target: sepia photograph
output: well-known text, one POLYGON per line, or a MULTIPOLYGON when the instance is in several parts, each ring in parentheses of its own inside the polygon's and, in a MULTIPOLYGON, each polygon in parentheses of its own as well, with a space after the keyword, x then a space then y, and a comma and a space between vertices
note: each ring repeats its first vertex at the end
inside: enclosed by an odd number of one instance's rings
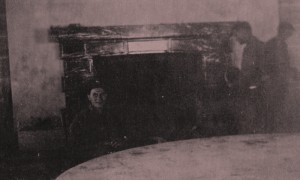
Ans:
POLYGON ((0 180, 7 180, 280 180, 300 180, 300 0, 0 0, 0 180))

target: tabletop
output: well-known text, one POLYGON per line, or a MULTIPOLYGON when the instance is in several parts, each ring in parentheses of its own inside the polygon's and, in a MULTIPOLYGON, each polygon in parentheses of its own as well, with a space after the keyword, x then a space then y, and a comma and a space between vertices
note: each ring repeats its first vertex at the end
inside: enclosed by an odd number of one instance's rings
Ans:
POLYGON ((260 134, 258 135, 249 135, 227 136, 177 141, 152 145, 130 149, 99 157, 86 162, 70 169, 59 176, 58 180, 76 179, 127 180, 159 179, 166 180, 199 180, 203 179, 208 180, 235 180, 239 179, 246 180, 300 180, 300 134, 260 134))

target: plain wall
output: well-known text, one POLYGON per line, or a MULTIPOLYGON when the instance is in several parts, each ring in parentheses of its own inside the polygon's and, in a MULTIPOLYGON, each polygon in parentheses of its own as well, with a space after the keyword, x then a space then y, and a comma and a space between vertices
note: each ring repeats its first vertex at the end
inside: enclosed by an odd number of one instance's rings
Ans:
POLYGON ((250 22, 253 28, 254 34, 262 40, 266 40, 275 35, 278 22, 278 0, 167 0, 7 0, 7 10, 8 30, 12 85, 14 118, 22 126, 32 121, 36 118, 56 117, 60 115, 60 109, 64 107, 64 95, 61 89, 61 77, 63 72, 62 61, 59 59, 58 44, 48 41, 48 36, 47 32, 50 27, 59 25, 64 26, 74 23, 79 23, 86 26, 128 25, 143 24, 174 23, 197 22, 226 21, 234 21, 241 20, 250 22))

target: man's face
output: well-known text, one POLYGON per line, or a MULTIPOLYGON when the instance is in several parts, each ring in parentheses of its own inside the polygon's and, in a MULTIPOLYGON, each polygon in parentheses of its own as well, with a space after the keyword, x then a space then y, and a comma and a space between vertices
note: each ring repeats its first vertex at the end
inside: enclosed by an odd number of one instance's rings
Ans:
POLYGON ((249 42, 249 41, 251 37, 251 32, 247 30, 242 29, 238 29, 240 30, 237 30, 235 34, 237 39, 241 44, 245 44, 245 43, 249 42))
POLYGON ((107 94, 105 93, 104 89, 100 88, 95 88, 91 90, 89 96, 88 94, 88 98, 92 106, 96 108, 102 108, 104 105, 107 98, 107 94))

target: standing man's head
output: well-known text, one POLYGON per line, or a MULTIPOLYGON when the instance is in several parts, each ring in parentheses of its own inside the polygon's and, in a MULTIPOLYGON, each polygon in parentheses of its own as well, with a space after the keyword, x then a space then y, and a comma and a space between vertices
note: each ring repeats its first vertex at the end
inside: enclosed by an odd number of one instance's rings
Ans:
POLYGON ((249 23, 247 22, 237 22, 233 28, 232 30, 233 34, 237 39, 237 41, 238 41, 242 44, 248 43, 252 36, 252 29, 249 23))
POLYGON ((91 106, 94 108, 98 109, 102 109, 105 104, 107 97, 107 92, 106 94, 103 84, 99 82, 101 81, 95 80, 94 80, 90 82, 88 86, 87 96, 91 106))
POLYGON ((295 29, 294 29, 293 25, 287 22, 281 22, 278 27, 278 36, 283 39, 286 40, 290 37, 291 37, 295 29))

